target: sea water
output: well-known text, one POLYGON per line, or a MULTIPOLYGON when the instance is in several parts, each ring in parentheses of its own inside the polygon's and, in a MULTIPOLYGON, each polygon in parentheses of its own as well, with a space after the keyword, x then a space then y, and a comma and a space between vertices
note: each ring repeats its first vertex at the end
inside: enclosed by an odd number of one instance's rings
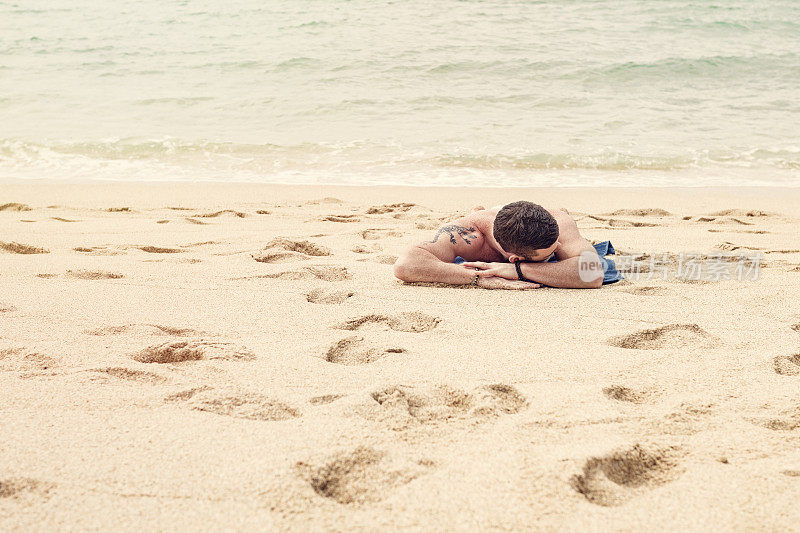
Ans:
POLYGON ((84 0, 0 1, 0 178, 84 180, 209 180, 290 183, 446 185, 450 186, 653 185, 800 185, 800 2, 793 0, 493 0, 489 1, 429 0, 141 0, 134 2, 91 2, 84 0))

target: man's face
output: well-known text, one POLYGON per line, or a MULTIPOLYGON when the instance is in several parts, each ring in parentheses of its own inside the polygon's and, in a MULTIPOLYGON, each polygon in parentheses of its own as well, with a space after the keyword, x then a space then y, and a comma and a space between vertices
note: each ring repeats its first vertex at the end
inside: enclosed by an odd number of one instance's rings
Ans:
POLYGON ((510 253, 512 254, 506 254, 508 262, 524 261, 543 262, 548 260, 556 251, 559 248, 560 244, 557 240, 554 244, 547 248, 541 249, 527 250, 520 254, 510 253))

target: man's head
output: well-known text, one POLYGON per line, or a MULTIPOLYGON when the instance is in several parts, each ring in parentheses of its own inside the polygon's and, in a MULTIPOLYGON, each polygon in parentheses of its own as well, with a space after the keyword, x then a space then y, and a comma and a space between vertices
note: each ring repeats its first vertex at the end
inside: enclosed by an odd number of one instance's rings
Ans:
POLYGON ((555 218, 545 209, 541 206, 528 201, 518 201, 504 206, 498 213, 494 221, 493 232, 494 238, 503 249, 510 254, 509 261, 524 260, 542 261, 547 259, 555 250, 558 246, 559 229, 555 218))

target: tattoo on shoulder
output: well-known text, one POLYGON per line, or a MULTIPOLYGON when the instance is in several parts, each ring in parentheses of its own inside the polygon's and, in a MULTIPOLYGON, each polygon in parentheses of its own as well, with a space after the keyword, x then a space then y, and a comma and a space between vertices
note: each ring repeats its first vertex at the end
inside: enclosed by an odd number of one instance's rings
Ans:
POLYGON ((456 235, 457 235, 467 244, 472 244, 472 240, 478 237, 472 233, 476 231, 474 227, 466 227, 455 225, 447 225, 437 230, 437 231, 432 241, 427 241, 432 244, 437 242, 440 236, 446 233, 449 235, 449 239, 452 244, 457 244, 456 235))

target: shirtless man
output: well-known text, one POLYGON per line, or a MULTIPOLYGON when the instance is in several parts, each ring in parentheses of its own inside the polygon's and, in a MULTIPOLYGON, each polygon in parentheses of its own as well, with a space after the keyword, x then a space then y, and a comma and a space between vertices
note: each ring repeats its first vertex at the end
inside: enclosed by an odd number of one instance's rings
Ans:
POLYGON ((400 256, 394 266, 395 277, 407 282, 436 282, 459 285, 470 284, 489 289, 532 289, 542 285, 565 288, 599 288, 603 281, 603 266, 593 246, 581 236, 574 220, 565 209, 547 209, 530 202, 520 201, 503 206, 477 210, 437 230, 432 240, 415 245, 400 256), (458 255, 467 261, 461 264, 452 263, 458 255), (545 262, 553 256, 558 262, 545 262))

